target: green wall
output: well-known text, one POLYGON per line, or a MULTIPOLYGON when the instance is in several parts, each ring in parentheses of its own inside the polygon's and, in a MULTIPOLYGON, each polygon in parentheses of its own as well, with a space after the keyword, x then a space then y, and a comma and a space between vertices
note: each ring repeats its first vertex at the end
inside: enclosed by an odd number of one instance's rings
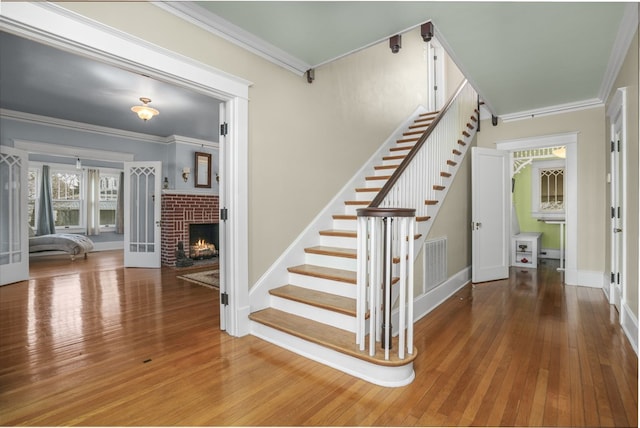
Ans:
POLYGON ((548 224, 531 217, 531 165, 527 165, 519 173, 514 176, 515 182, 513 196, 513 200, 519 223, 521 232, 539 232, 543 233, 541 243, 542 248, 549 249, 560 249, 560 226, 556 224, 548 224))

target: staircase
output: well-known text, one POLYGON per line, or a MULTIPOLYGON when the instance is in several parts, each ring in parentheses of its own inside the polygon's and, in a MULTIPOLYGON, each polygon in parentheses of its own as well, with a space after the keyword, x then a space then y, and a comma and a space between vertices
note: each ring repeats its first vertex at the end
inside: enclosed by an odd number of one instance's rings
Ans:
MULTIPOLYGON (((409 383, 414 379, 413 361, 417 355, 416 348, 402 359, 393 354, 386 360, 380 345, 374 356, 365 351, 360 351, 356 343, 357 221, 356 209, 369 206, 437 116, 437 112, 422 112, 414 115, 377 156, 377 164, 368 167, 351 191, 343 191, 340 196, 349 195, 338 203, 330 204, 303 236, 275 265, 286 265, 286 273, 268 272, 264 281, 257 284, 272 283, 251 291, 252 309, 250 327, 252 334, 297 353, 376 384, 387 386, 401 386, 409 383), (334 212, 327 216, 328 209, 334 212)), ((432 187, 444 195, 471 137, 469 133, 476 126, 469 124, 440 172, 441 181, 432 187)), ((416 217, 417 238, 428 231, 432 216, 438 210, 440 199, 430 198, 423 200, 426 211, 416 217)), ((392 347, 397 350, 397 344, 393 343, 392 347)))

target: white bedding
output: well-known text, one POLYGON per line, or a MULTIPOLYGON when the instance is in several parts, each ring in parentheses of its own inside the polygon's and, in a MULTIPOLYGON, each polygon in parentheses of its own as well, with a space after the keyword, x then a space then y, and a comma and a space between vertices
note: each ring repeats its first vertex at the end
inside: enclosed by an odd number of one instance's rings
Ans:
POLYGON ((63 251, 71 255, 72 259, 81 254, 85 254, 94 248, 93 241, 89 238, 83 235, 62 233, 56 233, 58 234, 53 234, 29 237, 29 252, 31 253, 45 251, 63 251))

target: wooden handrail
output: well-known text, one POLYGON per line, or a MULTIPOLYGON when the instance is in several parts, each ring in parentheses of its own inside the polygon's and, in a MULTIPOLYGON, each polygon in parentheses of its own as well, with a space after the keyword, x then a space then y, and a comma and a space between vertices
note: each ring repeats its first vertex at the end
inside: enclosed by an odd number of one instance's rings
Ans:
POLYGON ((361 208, 356 210, 358 217, 415 217, 416 210, 409 208, 378 208, 369 207, 365 208, 361 208))
POLYGON ((400 177, 424 144, 446 112, 447 112, 468 81, 465 78, 454 94, 419 139, 398 167, 387 181, 380 191, 373 200, 368 207, 371 208, 378 208, 400 177))

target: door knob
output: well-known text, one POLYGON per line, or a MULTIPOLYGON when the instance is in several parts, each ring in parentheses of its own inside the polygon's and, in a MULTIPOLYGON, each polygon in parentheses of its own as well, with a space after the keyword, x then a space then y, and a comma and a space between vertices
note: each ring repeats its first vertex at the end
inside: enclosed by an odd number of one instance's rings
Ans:
POLYGON ((614 233, 618 233, 622 232, 622 229, 620 228, 614 228, 614 233))

